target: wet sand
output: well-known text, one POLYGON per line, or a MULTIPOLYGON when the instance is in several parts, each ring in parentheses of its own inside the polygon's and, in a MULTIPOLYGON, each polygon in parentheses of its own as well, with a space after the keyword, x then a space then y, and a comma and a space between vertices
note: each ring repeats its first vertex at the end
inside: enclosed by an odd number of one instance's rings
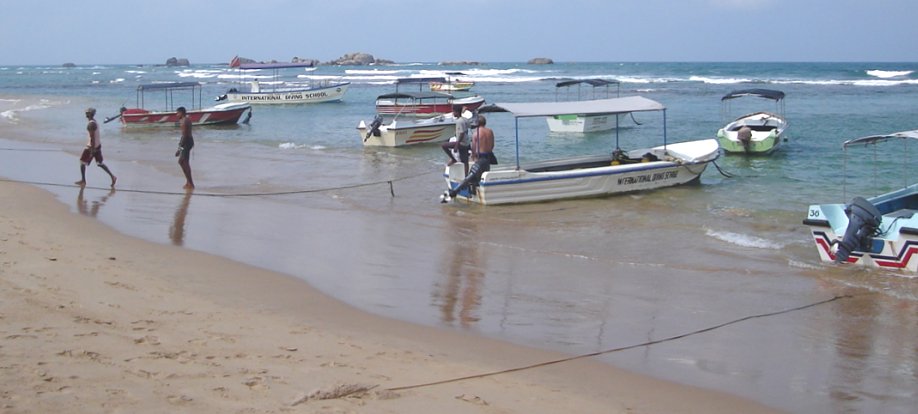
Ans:
POLYGON ((105 201, 89 202, 77 215, 41 189, 2 181, 0 204, 0 318, 3 322, 0 332, 0 408, 7 413, 56 412, 315 412, 467 413, 472 412, 554 413, 566 411, 605 413, 773 412, 766 407, 735 397, 631 374, 589 359, 421 388, 414 385, 503 370, 562 358, 566 355, 512 345, 454 331, 419 326, 368 314, 317 292, 300 280, 176 246, 152 243, 119 234, 90 216, 105 201))

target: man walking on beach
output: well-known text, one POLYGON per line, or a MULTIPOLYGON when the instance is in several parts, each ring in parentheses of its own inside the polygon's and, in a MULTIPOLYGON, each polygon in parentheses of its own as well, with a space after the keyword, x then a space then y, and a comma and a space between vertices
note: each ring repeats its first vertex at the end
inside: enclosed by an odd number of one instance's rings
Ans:
POLYGON ((185 107, 177 107, 177 113, 179 117, 178 123, 181 130, 181 136, 178 148, 175 154, 178 159, 178 163, 181 167, 186 179, 186 183, 183 188, 187 190, 194 189, 194 185, 190 165, 190 154, 194 144, 194 140, 192 134, 192 125, 191 120, 187 117, 187 113, 185 107))
POLYGON ((101 143, 99 126, 94 118, 96 111, 93 107, 85 109, 85 115, 88 121, 86 129, 88 133, 88 141, 86 147, 83 151, 80 158, 81 164, 80 163, 81 180, 74 183, 82 187, 86 185, 85 169, 91 163, 94 158, 96 165, 103 169, 111 178, 111 187, 114 188, 117 179, 103 162, 103 157, 101 149, 101 143))

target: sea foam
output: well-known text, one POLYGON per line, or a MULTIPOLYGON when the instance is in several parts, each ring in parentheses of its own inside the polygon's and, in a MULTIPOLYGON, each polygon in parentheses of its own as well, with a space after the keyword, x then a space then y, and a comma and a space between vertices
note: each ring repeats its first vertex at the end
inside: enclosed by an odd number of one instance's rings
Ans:
POLYGON ((706 235, 722 241, 743 247, 762 248, 776 250, 782 248, 783 244, 766 239, 754 236, 730 232, 716 231, 707 228, 706 235))

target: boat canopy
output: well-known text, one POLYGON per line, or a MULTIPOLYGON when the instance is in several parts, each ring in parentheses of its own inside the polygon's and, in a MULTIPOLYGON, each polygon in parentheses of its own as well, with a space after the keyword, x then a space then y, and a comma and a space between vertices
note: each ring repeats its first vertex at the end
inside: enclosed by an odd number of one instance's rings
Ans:
POLYGON ((396 84, 399 85, 404 84, 423 83, 438 82, 445 83, 446 79, 442 77, 413 77, 411 78, 401 78, 397 79, 396 84))
POLYGON ((735 90, 722 97, 722 101, 748 96, 759 97, 779 101, 784 99, 785 95, 782 91, 766 89, 744 89, 742 90, 735 90))
POLYGON ((139 85, 137 88, 138 91, 156 90, 163 89, 171 89, 190 88, 199 87, 202 85, 198 82, 170 82, 168 83, 163 83, 147 84, 139 85))
POLYGON ((437 98, 442 99, 448 99, 452 98, 452 95, 443 93, 435 92, 425 92, 399 92, 386 94, 377 96, 377 99, 433 99, 437 98))
POLYGON ((595 87, 611 85, 617 85, 621 83, 617 80, 597 79, 578 79, 574 80, 567 80, 556 83, 556 87, 567 87, 583 83, 595 87))
POLYGON ((850 140, 843 143, 843 148, 855 145, 869 145, 897 139, 914 139, 918 140, 918 130, 913 130, 909 131, 905 131, 882 135, 876 135, 863 137, 850 140))
POLYGON ((577 101, 555 102, 521 103, 496 103, 482 108, 478 112, 510 112, 517 117, 530 117, 564 115, 587 115, 620 114, 635 112, 658 111, 665 110, 665 106, 659 102, 640 96, 630 96, 630 97, 577 101))
POLYGON ((292 68, 315 67, 312 63, 300 63, 283 62, 279 63, 252 63, 242 64, 236 67, 239 69, 247 70, 256 69, 273 69, 292 68))

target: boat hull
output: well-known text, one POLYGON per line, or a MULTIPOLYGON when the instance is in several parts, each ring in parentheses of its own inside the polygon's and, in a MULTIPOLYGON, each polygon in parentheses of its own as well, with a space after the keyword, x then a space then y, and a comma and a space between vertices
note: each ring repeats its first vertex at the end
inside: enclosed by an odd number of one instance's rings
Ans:
MULTIPOLYGON (((461 191, 455 198, 486 205, 538 202, 564 199, 598 197, 624 193, 649 190, 685 184, 697 180, 710 162, 715 161, 719 154, 716 140, 709 139, 673 144, 629 152, 628 156, 637 159, 649 152, 657 156, 659 160, 619 164, 614 162, 612 156, 583 157, 543 162, 535 165, 523 167, 496 168, 483 174, 480 183, 472 189, 461 191)), ((446 167, 445 175, 448 189, 456 188, 464 176, 464 167, 459 163, 446 167)))
MULTIPOLYGON (((251 110, 251 105, 244 103, 226 103, 207 108, 187 111, 186 115, 191 121, 193 125, 213 125, 236 124, 245 112, 251 110)), ((133 108, 122 111, 120 118, 123 125, 131 127, 144 126, 167 126, 172 127, 177 126, 179 118, 177 113, 173 111, 168 112, 162 111, 150 111, 138 108, 133 108)))
POLYGON ((610 130, 616 128, 616 115, 592 115, 588 116, 568 115, 559 115, 546 117, 548 125, 550 131, 564 133, 584 133, 604 131, 610 130))
POLYGON ((361 121, 357 128, 360 138, 365 146, 374 146, 397 147, 429 143, 444 142, 455 135, 455 120, 450 117, 441 116, 432 119, 415 122, 398 120, 379 127, 379 136, 368 134, 368 128, 365 122, 361 121))
POLYGON ((783 140, 787 124, 784 118, 776 114, 761 112, 740 117, 728 124, 717 132, 717 139, 724 152, 730 154, 742 154, 765 155, 771 154, 779 148, 783 140), (739 130, 744 126, 748 126, 751 130, 751 137, 746 145, 739 139, 739 130))
POLYGON ((258 92, 227 92, 226 99, 230 102, 241 102, 253 104, 300 104, 317 103, 338 101, 342 100, 349 87, 350 82, 333 85, 313 88, 270 91, 258 92))
MULTIPOLYGON (((872 238, 869 251, 854 249, 842 263, 857 266, 918 273, 918 183, 911 186, 867 200, 881 211, 882 219, 878 228, 882 230, 882 234, 872 238)), ((844 237, 850 220, 846 210, 847 205, 842 203, 810 205, 805 219, 803 223, 808 226, 822 262, 836 263, 838 248, 844 237)))

